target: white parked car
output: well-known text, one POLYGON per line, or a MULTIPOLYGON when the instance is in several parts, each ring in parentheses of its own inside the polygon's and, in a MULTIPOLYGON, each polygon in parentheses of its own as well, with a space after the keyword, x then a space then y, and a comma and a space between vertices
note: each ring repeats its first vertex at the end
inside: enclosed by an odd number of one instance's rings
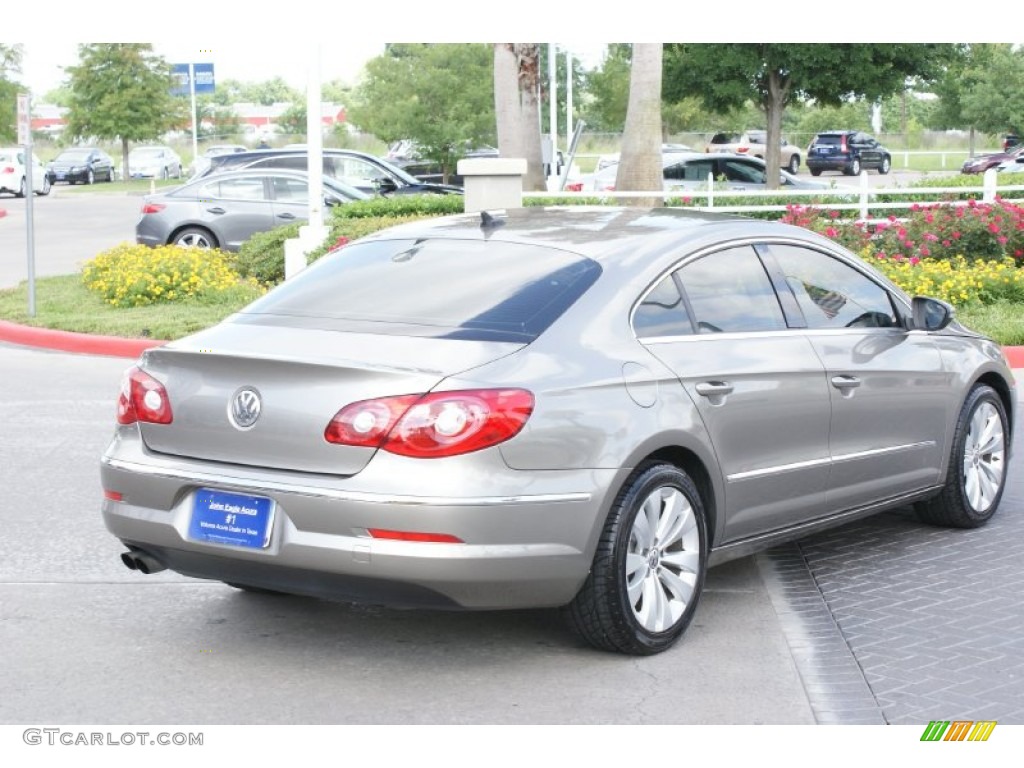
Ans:
MULTIPOLYGON (((0 193, 8 193, 20 197, 25 197, 27 190, 27 177, 25 159, 25 149, 21 147, 0 148, 0 193)), ((39 159, 33 153, 32 188, 37 195, 45 195, 49 194, 51 187, 45 167, 39 159)))
POLYGON ((166 146, 149 146, 132 149, 128 156, 130 178, 180 179, 183 174, 181 158, 174 150, 166 146))

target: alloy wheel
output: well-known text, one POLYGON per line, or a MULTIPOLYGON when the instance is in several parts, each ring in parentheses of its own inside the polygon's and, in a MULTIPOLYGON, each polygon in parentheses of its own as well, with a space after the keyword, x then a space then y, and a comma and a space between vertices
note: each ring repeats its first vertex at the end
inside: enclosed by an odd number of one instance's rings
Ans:
POLYGON ((649 632, 661 632, 671 628, 679 619, 695 596, 701 564, 700 538, 693 508, 679 489, 669 486, 659 486, 645 499, 633 522, 625 562, 627 596, 634 616, 641 626, 649 632))
POLYGON ((1005 435, 1001 418, 995 407, 990 402, 982 402, 971 417, 968 434, 965 443, 963 460, 964 488, 968 503, 976 512, 990 507, 1002 487, 1005 470, 1005 435))

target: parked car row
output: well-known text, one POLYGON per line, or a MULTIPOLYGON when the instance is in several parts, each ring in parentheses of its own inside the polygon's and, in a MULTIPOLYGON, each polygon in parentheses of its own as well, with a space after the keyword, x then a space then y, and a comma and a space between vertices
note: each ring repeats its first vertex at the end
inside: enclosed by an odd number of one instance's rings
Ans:
MULTIPOLYGON (((741 134, 716 133, 705 147, 705 152, 724 152, 749 155, 764 160, 767 155, 767 132, 762 130, 750 130, 741 134)), ((801 163, 800 149, 782 138, 780 148, 780 166, 792 174, 797 174, 801 163)))
MULTIPOLYGON (((709 153, 691 152, 673 152, 662 155, 664 191, 668 193, 707 188, 709 178, 722 182, 730 190, 767 189, 767 169, 764 161, 755 157, 722 152, 709 153)), ((601 192, 614 191, 618 166, 612 165, 565 186, 568 191, 591 192, 601 192)), ((780 183, 783 187, 795 189, 826 189, 826 184, 802 179, 785 171, 780 171, 780 183)))

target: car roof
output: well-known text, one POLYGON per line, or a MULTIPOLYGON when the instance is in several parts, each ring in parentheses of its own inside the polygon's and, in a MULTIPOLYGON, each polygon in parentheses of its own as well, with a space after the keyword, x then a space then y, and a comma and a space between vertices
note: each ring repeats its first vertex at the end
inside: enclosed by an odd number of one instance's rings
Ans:
POLYGON ((681 234, 686 234, 695 247, 746 237, 819 239, 813 232, 778 222, 755 219, 734 214, 715 213, 676 208, 643 208, 604 206, 541 207, 532 206, 490 213, 492 224, 485 223, 481 212, 423 219, 395 226, 368 236, 364 240, 391 239, 471 239, 524 243, 570 251, 604 263, 628 261, 658 250, 659 243, 677 249, 681 234))
MULTIPOLYGON (((243 178, 248 176, 300 178, 307 181, 309 174, 305 171, 290 169, 253 168, 244 168, 236 170, 225 171, 214 176, 205 176, 192 179, 181 185, 168 190, 163 194, 169 194, 187 188, 191 188, 202 184, 215 183, 234 178, 243 178)), ((360 199, 371 199, 371 197, 362 191, 329 177, 323 177, 323 182, 326 187, 333 187, 360 199)))

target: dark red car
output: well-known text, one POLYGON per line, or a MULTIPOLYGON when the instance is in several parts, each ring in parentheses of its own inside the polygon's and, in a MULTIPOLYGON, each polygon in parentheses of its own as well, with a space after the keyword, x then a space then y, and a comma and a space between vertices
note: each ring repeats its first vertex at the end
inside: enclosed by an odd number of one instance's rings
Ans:
POLYGON ((981 155, 965 160, 962 167, 961 172, 965 174, 973 174, 982 173, 991 168, 995 168, 1005 161, 1016 158, 1019 153, 1024 149, 1024 145, 1019 144, 1001 152, 981 155))

